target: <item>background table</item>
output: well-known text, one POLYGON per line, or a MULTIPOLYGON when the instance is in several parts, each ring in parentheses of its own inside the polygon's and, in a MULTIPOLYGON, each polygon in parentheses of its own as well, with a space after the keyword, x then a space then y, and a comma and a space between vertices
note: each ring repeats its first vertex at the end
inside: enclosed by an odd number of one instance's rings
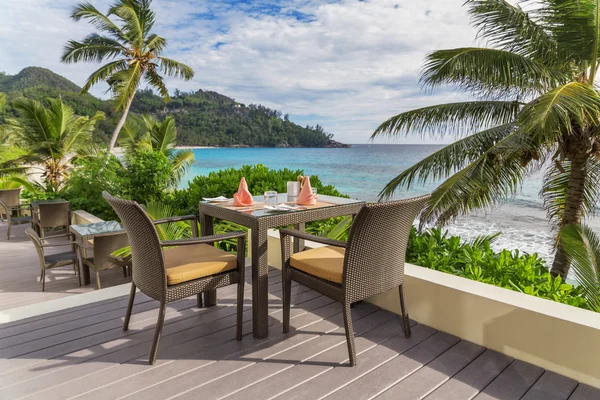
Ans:
POLYGON ((87 247, 85 243, 89 240, 98 237, 103 237, 123 235, 127 233, 124 228, 118 221, 104 221, 100 222, 87 224, 71 225, 70 228, 71 233, 75 236, 76 242, 78 243, 77 252, 81 268, 83 269, 84 283, 86 285, 90 283, 90 271, 88 266, 84 265, 81 261, 81 250, 87 251, 87 247))
MULTIPOLYGON (((232 202, 224 203, 200 202, 200 219, 202 236, 213 234, 213 218, 230 221, 251 229, 252 289, 253 333, 255 338, 266 338, 268 334, 268 288, 267 231, 272 228, 293 225, 298 229, 303 229, 306 222, 357 214, 366 202, 355 200, 323 195, 319 195, 319 203, 314 206, 306 206, 306 209, 296 211, 272 212, 264 209, 264 196, 254 196, 254 205, 249 207, 234 207, 232 202)), ((216 291, 205 293, 205 302, 208 307, 216 304, 216 291)), ((279 203, 288 202, 287 194, 279 194, 279 203)), ((299 244, 294 242, 294 251, 298 250, 299 244)))

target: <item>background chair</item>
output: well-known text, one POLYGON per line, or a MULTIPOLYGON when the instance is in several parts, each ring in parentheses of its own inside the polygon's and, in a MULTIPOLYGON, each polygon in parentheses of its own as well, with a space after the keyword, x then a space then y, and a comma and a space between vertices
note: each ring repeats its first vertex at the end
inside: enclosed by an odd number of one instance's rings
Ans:
POLYGON ((79 281, 79 286, 81 286, 81 281, 79 272, 77 256, 73 246, 77 243, 73 239, 71 234, 59 235, 53 237, 53 238, 62 237, 66 237, 72 240, 65 242, 57 242, 49 243, 45 240, 39 237, 37 233, 31 228, 27 228, 25 232, 33 242, 38 254, 40 263, 41 273, 40 277, 42 285, 42 291, 45 291, 45 282, 46 270, 66 266, 72 264, 74 272, 79 281), (63 246, 71 246, 70 250, 59 253, 49 254, 45 254, 45 249, 51 247, 60 247, 63 246))
POLYGON ((22 215, 22 211, 30 211, 30 206, 26 205, 8 206, 4 201, 0 200, 0 214, 4 215, 7 222, 7 240, 10 240, 11 228, 13 225, 26 224, 32 224, 32 216, 22 215))
MULTIPOLYGON (((0 190, 0 199, 4 204, 10 208, 20 206, 20 196, 21 188, 16 188, 14 189, 6 189, 0 190)), ((0 209, 0 220, 5 219, 7 214, 4 209, 0 209)))
POLYGON ((429 198, 429 195, 411 199, 371 204, 364 206, 356 217, 350 230, 348 243, 316 236, 292 229, 280 230, 283 262, 282 274, 284 315, 283 328, 284 333, 289 332, 291 294, 291 281, 294 280, 335 300, 342 303, 350 365, 356 365, 356 355, 350 307, 352 303, 360 301, 395 288, 399 290, 401 311, 405 335, 411 337, 410 323, 406 309, 403 290, 405 253, 412 224, 429 198), (290 255, 291 236, 328 245, 290 255))
POLYGON ((45 228, 64 227, 67 229, 70 224, 70 204, 67 200, 63 202, 45 203, 40 203, 36 209, 35 207, 32 211, 34 228, 36 229, 40 237, 44 239, 45 233, 45 228))
POLYGON ((126 233, 94 237, 91 244, 84 243, 79 245, 85 250, 86 256, 82 257, 82 264, 95 272, 96 278, 97 288, 101 290, 100 272, 111 269, 122 268, 125 276, 129 263, 125 260, 112 256, 113 252, 129 245, 129 240, 126 233), (91 250, 93 254, 90 258, 87 255, 87 250, 91 250))
POLYGON ((165 219, 153 222, 137 202, 118 199, 104 191, 103 196, 119 216, 126 229, 132 252, 132 280, 131 293, 123 327, 127 331, 137 288, 143 293, 160 302, 159 316, 149 359, 150 365, 155 362, 166 310, 166 303, 197 294, 198 307, 202 305, 201 298, 202 293, 233 284, 237 284, 237 321, 236 340, 242 340, 242 321, 245 268, 245 244, 246 236, 244 232, 234 232, 197 238, 167 241, 160 241, 155 224, 181 220, 181 218, 165 219), (213 242, 237 238, 237 256, 214 247, 213 242))

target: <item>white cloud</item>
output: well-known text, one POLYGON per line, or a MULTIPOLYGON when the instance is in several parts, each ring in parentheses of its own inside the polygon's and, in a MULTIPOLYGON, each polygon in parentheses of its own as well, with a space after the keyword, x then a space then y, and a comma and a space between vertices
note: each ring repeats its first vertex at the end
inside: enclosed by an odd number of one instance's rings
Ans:
MULTIPOLYGON (((196 75, 192 82, 169 81, 169 87, 184 90, 208 89, 217 91, 245 103, 261 103, 292 115, 292 119, 311 124, 320 123, 340 140, 353 143, 365 142, 379 123, 400 111, 457 98, 462 95, 449 91, 428 95, 420 90, 418 79, 424 57, 427 52, 437 49, 472 45, 474 36, 461 0, 405 0, 337 1, 313 0, 257 1, 238 4, 232 0, 210 1, 154 0, 158 17, 156 31, 168 38, 170 46, 166 55, 185 62, 194 68, 196 75)), ((94 65, 60 65, 60 53, 66 40, 82 38, 91 28, 84 23, 72 23, 67 16, 75 0, 22 0, 18 2, 0 1, 0 69, 14 74, 25 66, 36 65, 48 67, 81 85, 94 65)), ((93 4, 105 11, 110 1, 92 0, 93 4)), ((93 93, 100 95, 105 88, 96 88, 93 93)), ((420 139, 401 139, 412 143, 420 139)))

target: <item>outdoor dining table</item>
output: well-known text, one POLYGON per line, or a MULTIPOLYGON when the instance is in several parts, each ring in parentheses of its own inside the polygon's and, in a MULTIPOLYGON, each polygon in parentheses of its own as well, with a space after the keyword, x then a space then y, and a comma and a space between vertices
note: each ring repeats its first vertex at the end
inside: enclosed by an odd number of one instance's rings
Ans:
MULTIPOLYGON (((268 229, 292 225, 297 229, 304 230, 305 223, 308 222, 349 215, 356 215, 364 205, 364 201, 323 195, 319 195, 318 201, 316 205, 303 206, 302 209, 290 211, 270 211, 265 208, 263 196, 254 196, 254 205, 246 207, 235 207, 232 202, 219 203, 201 202, 199 212, 202 236, 213 235, 213 219, 226 220, 246 227, 251 230, 252 288, 253 334, 255 338, 260 339, 268 337, 268 286, 267 233, 268 229)), ((216 305, 216 291, 205 293, 205 305, 210 306, 216 305)), ((291 197, 289 200, 287 194, 279 194, 278 203, 296 204, 291 197)), ((294 252, 300 251, 300 242, 294 241, 294 252)))
POLYGON ((84 284, 86 285, 90 284, 90 268, 81 262, 82 258, 82 250, 87 252, 86 242, 97 237, 102 237, 122 235, 127 234, 125 229, 118 221, 104 221, 95 223, 72 225, 70 227, 70 232, 73 234, 78 245, 76 250, 80 265, 83 270, 84 284))

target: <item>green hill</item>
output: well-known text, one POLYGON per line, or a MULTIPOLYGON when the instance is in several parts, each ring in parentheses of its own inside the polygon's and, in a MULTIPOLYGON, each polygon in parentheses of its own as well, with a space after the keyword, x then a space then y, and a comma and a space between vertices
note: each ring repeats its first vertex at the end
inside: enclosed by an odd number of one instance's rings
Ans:
MULTIPOLYGON (((171 102, 166 103, 149 90, 141 90, 137 94, 131 109, 133 118, 142 114, 153 114, 161 118, 171 114, 176 120, 180 145, 255 147, 337 147, 342 145, 333 140, 319 125, 315 127, 302 127, 292 122, 280 112, 260 105, 245 105, 219 93, 200 90, 184 94, 176 89, 171 102)), ((99 124, 96 134, 96 140, 108 140, 120 114, 113 111, 111 102, 99 99, 89 94, 80 94, 80 87, 67 79, 47 69, 36 67, 29 67, 14 75, 0 74, 0 92, 6 92, 9 106, 0 117, 0 124, 5 119, 16 115, 15 110, 10 107, 10 102, 18 97, 23 96, 41 101, 60 96, 80 115, 90 115, 99 110, 107 114, 107 119, 99 124)))

